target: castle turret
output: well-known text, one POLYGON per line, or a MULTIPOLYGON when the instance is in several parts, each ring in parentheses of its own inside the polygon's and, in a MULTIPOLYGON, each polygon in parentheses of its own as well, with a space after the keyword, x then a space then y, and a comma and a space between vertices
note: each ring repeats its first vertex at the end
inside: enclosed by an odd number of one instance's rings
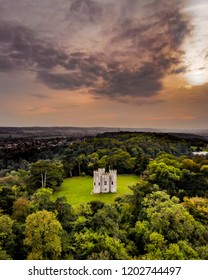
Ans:
POLYGON ((101 188, 102 174, 106 173, 105 172, 105 169, 103 169, 99 168, 98 170, 93 172, 94 174, 94 182, 93 193, 100 193, 101 191, 100 192, 101 188))
POLYGON ((110 189, 109 191, 113 193, 115 193, 117 188, 117 171, 115 170, 111 170, 109 171, 110 175, 110 189))

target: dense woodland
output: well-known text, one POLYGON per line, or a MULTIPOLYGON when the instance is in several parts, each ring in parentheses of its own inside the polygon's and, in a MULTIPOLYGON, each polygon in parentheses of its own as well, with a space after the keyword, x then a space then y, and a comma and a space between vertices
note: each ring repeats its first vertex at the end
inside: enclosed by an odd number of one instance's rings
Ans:
POLYGON ((0 153, 0 259, 126 259, 174 259, 179 260, 190 259, 208 259, 208 158, 204 156, 193 156, 192 149, 207 149, 207 140, 159 133, 146 133, 120 132, 118 133, 106 133, 93 137, 74 139, 27 140, 23 139, 16 139, 17 145, 6 144, 12 139, 4 139, 0 153), (112 204, 105 204, 98 199, 87 204, 81 204, 77 207, 70 206, 63 196, 53 200, 53 193, 58 191, 64 178, 76 176, 92 176, 93 170, 100 167, 116 169, 119 174, 137 174, 139 178, 139 183, 131 188, 132 194, 117 198, 112 204))

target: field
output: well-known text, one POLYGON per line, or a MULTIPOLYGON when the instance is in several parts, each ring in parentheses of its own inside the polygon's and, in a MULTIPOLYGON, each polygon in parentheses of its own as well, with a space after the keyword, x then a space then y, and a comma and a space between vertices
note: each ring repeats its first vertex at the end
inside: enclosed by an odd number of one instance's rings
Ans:
POLYGON ((117 178, 117 192, 115 193, 103 194, 92 194, 93 184, 93 178, 91 177, 77 177, 69 178, 65 179, 59 191, 54 194, 54 198, 65 196, 67 198, 67 202, 72 205, 77 205, 81 203, 87 203, 94 200, 98 200, 106 203, 110 203, 113 202, 116 197, 131 193, 131 190, 127 187, 134 185, 139 181, 139 177, 135 175, 118 175, 117 178))

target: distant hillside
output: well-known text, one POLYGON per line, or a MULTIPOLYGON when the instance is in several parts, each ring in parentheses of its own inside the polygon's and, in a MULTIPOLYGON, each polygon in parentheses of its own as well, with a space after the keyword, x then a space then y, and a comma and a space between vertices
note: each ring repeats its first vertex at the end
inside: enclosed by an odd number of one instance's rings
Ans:
POLYGON ((36 138, 41 137, 45 138, 46 137, 75 137, 94 136, 101 133, 110 132, 118 132, 122 131, 133 132, 145 132, 170 133, 179 137, 186 138, 192 138, 197 135, 202 137, 208 140, 208 129, 198 130, 195 129, 191 130, 163 129, 143 128, 130 128, 108 127, 0 127, 0 138, 5 138, 10 137, 14 138, 21 137, 25 138, 26 137, 32 137, 36 138))

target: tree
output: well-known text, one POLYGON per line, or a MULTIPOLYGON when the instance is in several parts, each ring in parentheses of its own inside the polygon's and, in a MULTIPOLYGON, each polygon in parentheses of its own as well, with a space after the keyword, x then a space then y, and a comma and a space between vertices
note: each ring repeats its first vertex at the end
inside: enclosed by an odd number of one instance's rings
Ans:
POLYGON ((15 239, 12 228, 13 226, 14 221, 8 216, 10 215, 3 215, 0 211, 0 259, 12 259, 13 250, 15 246, 15 239))
POLYGON ((98 167, 99 156, 98 153, 94 152, 93 153, 88 155, 87 157, 88 163, 88 172, 91 174, 93 174, 93 170, 97 169, 98 167))
POLYGON ((62 161, 65 174, 68 177, 72 177, 73 175, 74 166, 76 165, 76 158, 75 158, 73 150, 70 149, 66 151, 65 156, 64 156, 62 161))
POLYGON ((73 212, 73 210, 70 204, 67 203, 67 201, 66 197, 60 197, 56 199, 55 204, 55 208, 57 212, 57 218, 61 224, 63 228, 69 232, 72 228, 72 221, 76 220, 75 219, 75 215, 73 212))
POLYGON ((84 154, 80 154, 76 159, 76 160, 78 164, 78 174, 80 177, 81 173, 81 166, 84 161, 86 157, 84 154))
POLYGON ((195 260, 199 259, 199 256, 197 252, 185 241, 180 241, 177 243, 169 244, 169 245, 163 253, 164 257, 164 259, 169 260, 195 260))
POLYGON ((200 170, 200 165, 195 163, 192 159, 190 159, 186 158, 182 160, 182 168, 189 170, 192 172, 199 172, 200 170))
POLYGON ((18 171, 14 171, 14 170, 7 174, 5 177, 1 178, 0 179, 0 185, 5 186, 11 187, 16 186, 17 189, 18 187, 18 190, 15 195, 15 196, 21 191, 19 190, 23 191, 25 190, 28 178, 29 173, 28 172, 28 171, 23 170, 19 169, 18 171))
POLYGON ((132 158, 128 152, 124 151, 123 151, 119 149, 111 156, 109 156, 109 163, 111 167, 117 169, 118 173, 122 174, 123 173, 132 173, 134 169, 136 161, 135 162, 135 158, 132 158))
POLYGON ((28 248, 30 252, 27 259, 36 260, 58 259, 61 254, 61 237, 62 227, 60 223, 56 218, 55 214, 51 212, 45 211, 47 210, 44 210, 31 214, 26 218, 25 229, 25 236, 24 243, 28 248))
POLYGON ((63 165, 59 162, 52 162, 48 160, 40 160, 35 163, 30 164, 30 174, 29 183, 33 190, 41 188, 50 188, 55 189, 59 186, 60 186, 63 180, 63 165))
POLYGON ((179 199, 175 197, 170 198, 170 196, 164 191, 159 191, 149 194, 144 198, 143 205, 143 210, 146 214, 146 218, 149 222, 151 231, 155 231, 163 235, 169 243, 177 242, 179 240, 192 240, 192 242, 194 238, 199 238, 201 234, 204 230, 203 226, 199 224, 187 210, 179 203, 179 199))
POLYGON ((20 197, 14 202, 13 207, 13 211, 12 218, 17 220, 21 222, 24 222, 26 218, 31 212, 31 202, 27 199, 23 197, 20 197))
POLYGON ((76 259, 99 259, 103 255, 110 260, 123 260, 130 259, 130 258, 124 245, 118 238, 113 238, 104 233, 95 232, 90 229, 85 229, 84 231, 77 233, 75 233, 75 253, 76 259))
POLYGON ((207 178, 208 176, 208 165, 202 165, 201 170, 200 168, 200 172, 202 172, 207 178))
POLYGON ((191 198, 185 197, 184 200, 183 206, 184 204, 184 206, 190 213, 195 219, 207 225, 208 225, 208 198, 197 197, 193 197, 191 198))
POLYGON ((170 194, 175 195, 177 191, 177 186, 179 181, 182 176, 182 174, 181 170, 173 165, 169 165, 164 162, 157 162, 157 160, 154 160, 149 164, 148 169, 144 172, 146 177, 150 182, 158 184, 161 189, 167 189, 170 194))
POLYGON ((139 154, 138 155, 136 158, 136 171, 139 175, 140 174, 145 171, 150 161, 149 157, 139 154))
POLYGON ((128 187, 132 190, 133 194, 127 196, 127 200, 132 206, 132 211, 133 221, 135 222, 141 217, 143 213, 142 214, 143 203, 142 205, 145 196, 148 194, 153 192, 154 191, 159 190, 159 188, 155 183, 154 185, 147 181, 142 180, 134 186, 132 186, 128 187))
POLYGON ((39 188, 32 196, 32 206, 36 209, 40 210, 47 209, 45 210, 50 210, 50 207, 54 208, 55 206, 52 200, 52 198, 53 190, 49 188, 39 188))
POLYGON ((11 187, 5 186, 0 186, 0 206, 4 213, 11 215, 12 213, 12 207, 15 200, 15 196, 13 191, 11 187))
POLYGON ((103 168, 107 169, 107 168, 109 165, 109 160, 107 155, 106 155, 102 156, 102 157, 98 162, 98 166, 99 168, 103 168))

